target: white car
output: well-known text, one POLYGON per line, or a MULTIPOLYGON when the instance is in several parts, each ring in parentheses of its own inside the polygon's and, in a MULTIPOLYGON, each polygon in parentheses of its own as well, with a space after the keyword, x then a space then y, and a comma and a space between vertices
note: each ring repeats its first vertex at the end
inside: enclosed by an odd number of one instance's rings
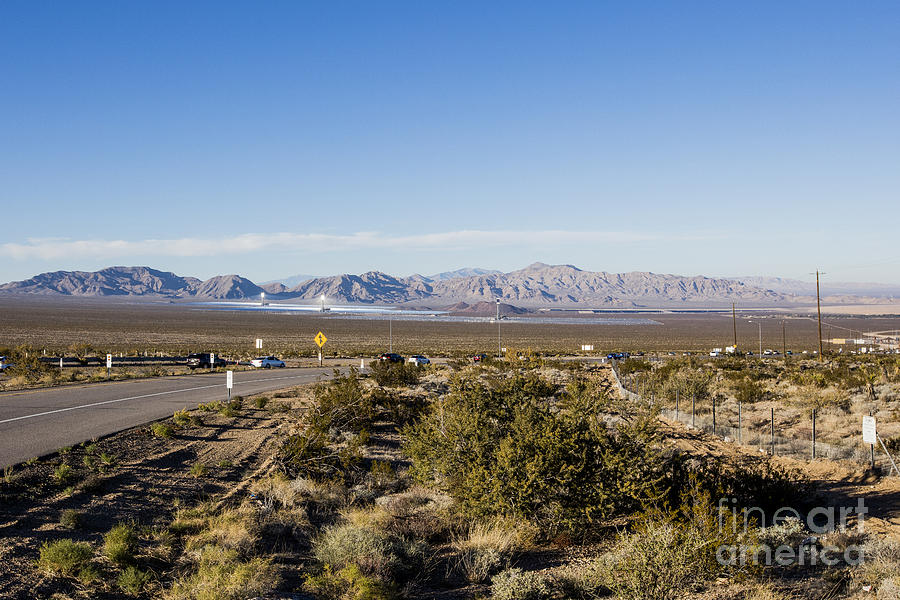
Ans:
POLYGON ((253 359, 249 363, 256 368, 264 368, 268 369, 273 367, 282 368, 286 366, 283 361, 273 356, 269 356, 265 357, 261 357, 253 359))
POLYGON ((408 360, 409 363, 412 363, 418 366, 424 366, 429 364, 432 362, 428 358, 422 355, 412 355, 408 360))

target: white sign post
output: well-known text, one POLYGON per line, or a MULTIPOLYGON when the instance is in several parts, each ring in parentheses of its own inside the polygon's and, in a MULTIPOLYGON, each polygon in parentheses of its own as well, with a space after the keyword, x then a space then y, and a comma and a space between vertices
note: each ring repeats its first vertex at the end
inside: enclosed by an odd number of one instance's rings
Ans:
POLYGON ((112 354, 107 353, 106 358, 107 378, 108 380, 111 376, 112 358, 112 354))
POLYGON ((874 445, 877 443, 876 421, 874 416, 864 416, 862 425, 863 439, 864 443, 874 445))
POLYGON ((227 393, 228 401, 231 402, 231 397, 233 385, 233 371, 229 370, 226 373, 226 381, 227 393))
POLYGON ((261 338, 257 338, 256 341, 256 349, 262 349, 263 345, 262 342, 263 342, 261 338))
POLYGON ((215 353, 210 353, 210 369, 213 370, 215 369, 215 360, 216 356, 215 353))

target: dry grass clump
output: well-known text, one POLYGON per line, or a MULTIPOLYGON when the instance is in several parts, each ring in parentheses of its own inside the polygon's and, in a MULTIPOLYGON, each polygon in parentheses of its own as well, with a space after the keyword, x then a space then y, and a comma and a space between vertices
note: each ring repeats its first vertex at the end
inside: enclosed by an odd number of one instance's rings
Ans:
POLYGON ((471 582, 486 582, 490 576, 506 566, 514 553, 525 546, 527 531, 522 524, 502 519, 495 519, 470 524, 465 533, 453 539, 452 544, 455 554, 455 563, 453 568, 471 582))
POLYGON ((259 539, 259 529, 255 517, 249 509, 243 507, 236 510, 229 510, 206 518, 202 524, 199 532, 189 537, 185 544, 185 549, 190 552, 200 551, 209 546, 215 546, 244 553, 251 551, 259 539))
POLYGON ((894 600, 900 597, 900 542, 893 539, 881 537, 873 537, 862 546, 864 561, 854 578, 855 586, 860 588, 864 585, 872 585, 877 591, 877 599, 882 600, 894 600))
POLYGON ((302 499, 303 491, 294 487, 292 481, 280 473, 276 473, 254 481, 249 488, 255 498, 264 508, 271 509, 279 507, 290 508, 299 505, 302 499))
POLYGON ((236 550, 213 546, 207 546, 201 550, 193 572, 176 580, 164 596, 168 600, 240 600, 263 595, 271 591, 278 583, 277 571, 269 560, 258 557, 243 559, 236 550))
POLYGON ((393 517, 390 523, 391 530, 398 535, 418 540, 435 541, 449 536, 455 520, 450 511, 454 501, 449 496, 426 488, 416 487, 404 492, 377 498, 376 504, 384 508, 393 517))

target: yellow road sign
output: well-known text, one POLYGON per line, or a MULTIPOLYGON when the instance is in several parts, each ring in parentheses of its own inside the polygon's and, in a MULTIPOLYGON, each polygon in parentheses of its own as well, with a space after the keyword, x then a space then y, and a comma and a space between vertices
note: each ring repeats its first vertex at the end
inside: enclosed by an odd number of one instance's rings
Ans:
POLYGON ((320 330, 315 337, 314 340, 320 348, 324 346, 324 345, 327 341, 327 338, 320 330))

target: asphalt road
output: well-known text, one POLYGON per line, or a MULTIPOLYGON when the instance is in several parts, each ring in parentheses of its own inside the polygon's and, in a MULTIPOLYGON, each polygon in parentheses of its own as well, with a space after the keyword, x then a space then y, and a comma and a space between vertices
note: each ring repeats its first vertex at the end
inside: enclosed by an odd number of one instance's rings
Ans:
MULTIPOLYGON (((226 374, 222 373, 158 378, 0 393, 0 468, 53 452, 61 448, 120 431, 168 416, 185 407, 193 409, 200 403, 226 399, 226 374)), ((286 368, 272 370, 235 372, 233 394, 245 396, 312 382, 333 372, 331 368, 286 368)))

